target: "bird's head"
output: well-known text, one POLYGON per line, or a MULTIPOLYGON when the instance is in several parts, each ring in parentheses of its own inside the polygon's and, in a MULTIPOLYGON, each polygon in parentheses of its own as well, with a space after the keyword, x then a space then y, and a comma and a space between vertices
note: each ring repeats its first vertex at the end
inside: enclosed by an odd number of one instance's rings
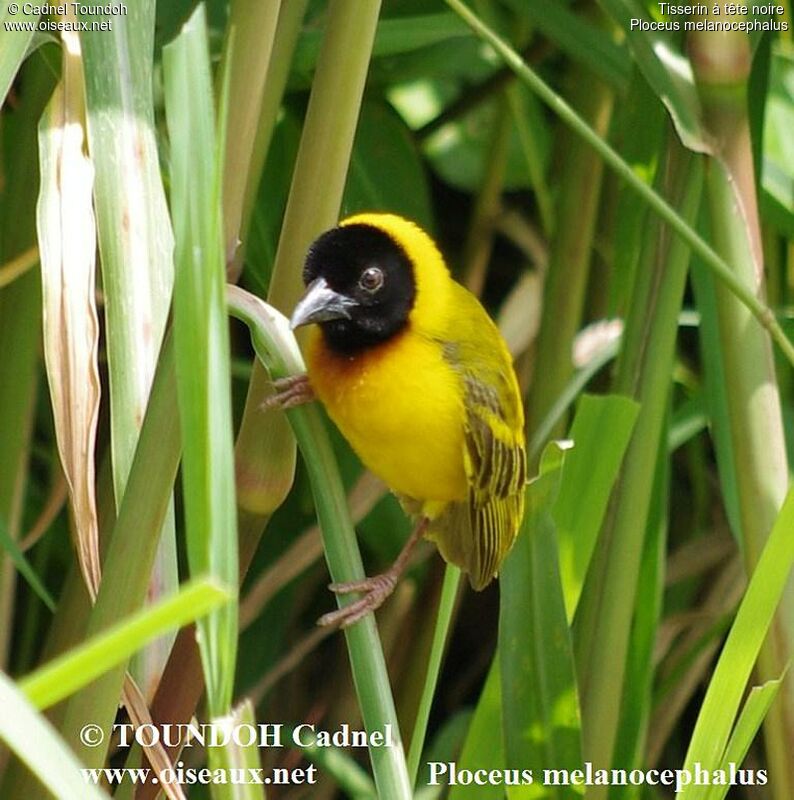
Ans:
POLYGON ((394 215, 366 214, 347 219, 337 227, 321 235, 310 247, 304 266, 303 278, 307 288, 294 310, 291 320, 292 329, 312 323, 320 324, 329 347, 342 353, 353 353, 389 340, 406 328, 417 306, 418 294, 423 291, 422 279, 427 270, 428 257, 418 245, 429 246, 444 271, 443 261, 428 236, 413 224, 394 215))

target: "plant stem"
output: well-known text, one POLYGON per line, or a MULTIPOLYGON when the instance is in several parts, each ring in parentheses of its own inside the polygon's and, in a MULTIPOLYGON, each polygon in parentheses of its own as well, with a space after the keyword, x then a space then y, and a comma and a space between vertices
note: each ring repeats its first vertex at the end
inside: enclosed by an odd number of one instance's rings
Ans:
POLYGON ((261 99, 259 116, 246 179, 240 226, 240 243, 234 254, 234 258, 227 268, 229 282, 236 283, 243 266, 247 246, 252 214, 257 197, 261 178, 289 74, 295 47, 309 0, 291 0, 280 5, 275 35, 268 65, 265 85, 261 99))
POLYGON ((460 581, 460 570, 452 564, 446 564, 435 629, 424 684, 410 743, 408 762, 408 769, 411 785, 415 786, 426 735, 427 726, 444 653, 460 581))
MULTIPOLYGON (((544 287, 542 319, 536 343, 537 350, 533 381, 527 402, 527 431, 532 435, 560 395, 573 373, 572 352, 574 337, 581 326, 586 287, 588 280, 594 233, 598 218, 604 164, 596 153, 570 131, 563 130, 559 145, 565 167, 561 181, 554 217, 556 221, 544 287)), ((613 96, 609 87, 592 77, 582 67, 576 67, 571 75, 578 105, 600 135, 606 135, 611 117, 613 96)), ((548 435, 561 434, 565 421, 563 416, 548 435)), ((536 461, 530 460, 530 468, 534 469, 536 461)))
POLYGON ((258 185, 259 173, 251 170, 262 105, 265 94, 277 22, 280 12, 280 0, 262 3, 257 0, 233 0, 231 7, 218 85, 223 87, 227 74, 229 88, 227 128, 223 177, 223 201, 225 252, 228 261, 237 250, 241 232, 247 226, 244 217, 248 182, 258 185))
MULTIPOLYGON (((329 570, 334 582, 358 581, 364 578, 364 571, 343 488, 329 439, 317 407, 309 405, 287 410, 287 415, 304 458, 311 482, 329 570)), ((397 800, 411 797, 410 783, 384 657, 373 614, 368 615, 345 630, 354 682, 365 726, 368 731, 384 731, 387 725, 391 727, 395 746, 390 748, 370 748, 374 776, 380 797, 397 800)), ((261 300, 234 286, 228 286, 229 313, 249 325, 255 350, 273 379, 304 373, 305 368, 294 338, 289 331, 287 320, 261 300)), ((351 598, 338 597, 340 606, 352 602, 351 598)))
POLYGON ((492 125, 491 138, 482 181, 469 225, 462 260, 464 276, 464 284, 473 293, 478 296, 482 293, 486 277, 488 264, 493 246, 494 228, 500 205, 509 148, 511 130, 509 109, 506 95, 503 91, 494 101, 495 110, 492 125))

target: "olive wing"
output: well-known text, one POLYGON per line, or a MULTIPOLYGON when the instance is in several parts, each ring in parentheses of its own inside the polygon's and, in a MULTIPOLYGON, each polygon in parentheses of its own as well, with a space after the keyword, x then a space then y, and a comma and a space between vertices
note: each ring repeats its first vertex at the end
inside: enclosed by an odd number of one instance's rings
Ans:
POLYGON ((496 328, 476 301, 476 312, 470 309, 465 323, 457 327, 458 339, 443 343, 445 359, 460 378, 463 391, 465 451, 463 455, 469 487, 466 500, 449 506, 438 520, 434 537, 443 555, 468 573, 473 588, 481 589, 493 579, 514 540, 523 515, 526 466, 521 399, 509 354, 496 328))

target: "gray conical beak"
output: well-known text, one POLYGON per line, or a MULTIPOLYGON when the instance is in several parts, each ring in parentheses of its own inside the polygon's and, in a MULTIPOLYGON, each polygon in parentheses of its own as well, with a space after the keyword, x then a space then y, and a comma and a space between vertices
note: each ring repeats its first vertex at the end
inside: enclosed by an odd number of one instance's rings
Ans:
POLYGON ((331 289, 323 277, 315 279, 309 286, 294 310, 289 324, 292 329, 308 324, 343 318, 347 319, 351 318, 349 309, 356 305, 355 301, 331 289))

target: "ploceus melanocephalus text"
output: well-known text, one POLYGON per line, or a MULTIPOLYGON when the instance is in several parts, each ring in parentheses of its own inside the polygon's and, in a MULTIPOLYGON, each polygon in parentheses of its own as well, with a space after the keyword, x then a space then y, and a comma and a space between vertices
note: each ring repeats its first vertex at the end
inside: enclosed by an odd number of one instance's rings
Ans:
POLYGON ((317 397, 364 464, 388 485, 417 525, 392 568, 363 582, 331 585, 335 592, 361 592, 362 598, 322 618, 320 623, 349 625, 380 605, 393 589, 414 545, 423 536, 435 542, 443 558, 465 570, 474 589, 480 590, 492 581, 513 542, 522 518, 526 469, 523 409, 510 354, 498 330, 475 296, 454 280, 433 240, 414 223, 393 214, 369 213, 352 216, 318 238, 309 249, 303 274, 307 289, 291 315, 292 328, 312 324, 305 350, 308 375, 279 381, 279 400, 283 408, 317 397))

